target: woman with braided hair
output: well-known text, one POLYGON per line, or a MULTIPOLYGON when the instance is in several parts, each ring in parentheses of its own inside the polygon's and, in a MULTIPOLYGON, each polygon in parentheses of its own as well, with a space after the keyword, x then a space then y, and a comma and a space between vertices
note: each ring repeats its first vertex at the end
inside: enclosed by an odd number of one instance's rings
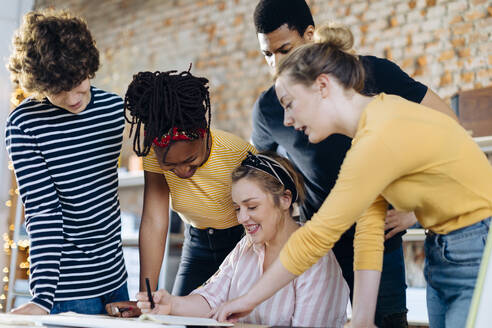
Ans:
MULTIPOLYGON (((181 260, 173 289, 173 295, 186 295, 201 285, 217 271, 218 267, 244 234, 244 228, 238 223, 230 195, 231 185, 231 172, 245 159, 248 152, 256 152, 253 146, 240 138, 224 131, 210 128, 211 118, 208 79, 194 76, 188 71, 182 72, 170 71, 166 72, 141 72, 135 75, 128 88, 125 98, 125 117, 131 125, 130 136, 133 136, 133 149, 138 156, 142 156, 145 177, 144 200, 139 236, 140 258, 140 291, 145 290, 145 278, 149 278, 152 290, 156 289, 166 243, 169 221, 169 206, 178 213, 186 224, 181 260)), ((113 303, 107 307, 108 313, 121 315, 115 310, 121 306, 131 309, 120 314, 126 317, 140 314, 135 304, 113 303)))

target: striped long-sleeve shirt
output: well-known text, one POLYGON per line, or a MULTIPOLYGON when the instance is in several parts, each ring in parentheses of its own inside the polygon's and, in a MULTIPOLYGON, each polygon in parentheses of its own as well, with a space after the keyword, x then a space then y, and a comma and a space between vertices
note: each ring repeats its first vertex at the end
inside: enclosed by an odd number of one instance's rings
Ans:
POLYGON ((6 145, 13 164, 21 196, 25 209, 26 228, 30 239, 30 286, 33 302, 50 312, 54 301, 60 301, 91 298, 111 292, 124 284, 127 277, 122 250, 120 208, 117 190, 118 186, 117 163, 121 148, 124 123, 122 99, 118 96, 92 87, 90 102, 84 111, 74 114, 51 104, 46 100, 42 102, 27 99, 9 115, 6 128, 6 145))
MULTIPOLYGON (((334 327, 343 327, 346 322, 346 312, 349 295, 348 286, 343 277, 339 266, 334 254, 330 251, 308 270, 280 290, 270 298, 258 306, 248 315, 239 320, 250 323, 277 326, 334 327)), ((250 289, 262 277, 265 250, 263 245, 253 244, 248 236, 245 236, 223 262, 217 272, 201 287, 191 293, 203 296, 212 308, 216 308, 222 303, 240 296, 250 289)))

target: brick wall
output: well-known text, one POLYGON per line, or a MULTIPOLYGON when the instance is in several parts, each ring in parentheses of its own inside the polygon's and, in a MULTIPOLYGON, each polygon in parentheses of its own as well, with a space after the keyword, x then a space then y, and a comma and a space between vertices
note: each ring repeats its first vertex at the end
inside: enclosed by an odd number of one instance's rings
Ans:
POLYGON ((334 19, 342 22, 350 27, 356 38, 356 46, 359 53, 370 54, 390 59, 398 64, 413 77, 434 89, 442 98, 448 98, 458 91, 484 87, 492 85, 492 5, 489 0, 413 0, 407 1, 385 0, 383 1, 313 1, 313 8, 318 22, 334 19))
MULTIPOLYGON (((97 74, 94 85, 123 95, 134 73, 143 70, 185 70, 193 62, 193 73, 210 78, 214 126, 249 138, 251 108, 256 98, 271 82, 267 67, 259 51, 252 21, 255 0, 63 0, 36 0, 36 7, 67 8, 86 18, 101 53, 102 66, 97 74)), ((393 60, 414 78, 428 85, 446 100, 457 91, 490 86, 492 81, 492 6, 488 0, 389 0, 373 1, 341 0, 335 1, 309 0, 317 24, 332 19, 349 25, 356 38, 356 50, 362 54, 371 54, 393 60)), ((124 160, 131 152, 129 142, 125 139, 124 160)))

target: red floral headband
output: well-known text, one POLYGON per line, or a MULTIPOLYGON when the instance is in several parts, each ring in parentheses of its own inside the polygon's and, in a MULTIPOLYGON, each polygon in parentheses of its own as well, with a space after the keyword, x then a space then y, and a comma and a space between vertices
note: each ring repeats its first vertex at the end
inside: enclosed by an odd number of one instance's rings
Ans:
POLYGON ((163 135, 160 139, 156 137, 153 141, 153 144, 159 147, 163 148, 169 146, 171 140, 179 141, 182 140, 187 140, 191 141, 199 138, 203 138, 206 133, 206 129, 200 128, 190 131, 179 130, 177 127, 173 127, 169 132, 163 135))

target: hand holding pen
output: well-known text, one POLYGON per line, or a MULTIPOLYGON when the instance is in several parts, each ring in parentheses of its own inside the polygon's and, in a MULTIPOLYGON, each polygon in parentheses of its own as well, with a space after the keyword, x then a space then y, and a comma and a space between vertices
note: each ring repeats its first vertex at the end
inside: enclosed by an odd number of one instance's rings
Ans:
POLYGON ((166 290, 159 290, 151 294, 154 303, 154 307, 152 309, 151 303, 147 292, 141 292, 137 294, 137 305, 139 309, 140 309, 142 313, 163 314, 171 314, 172 306, 172 302, 173 296, 169 294, 166 290))

